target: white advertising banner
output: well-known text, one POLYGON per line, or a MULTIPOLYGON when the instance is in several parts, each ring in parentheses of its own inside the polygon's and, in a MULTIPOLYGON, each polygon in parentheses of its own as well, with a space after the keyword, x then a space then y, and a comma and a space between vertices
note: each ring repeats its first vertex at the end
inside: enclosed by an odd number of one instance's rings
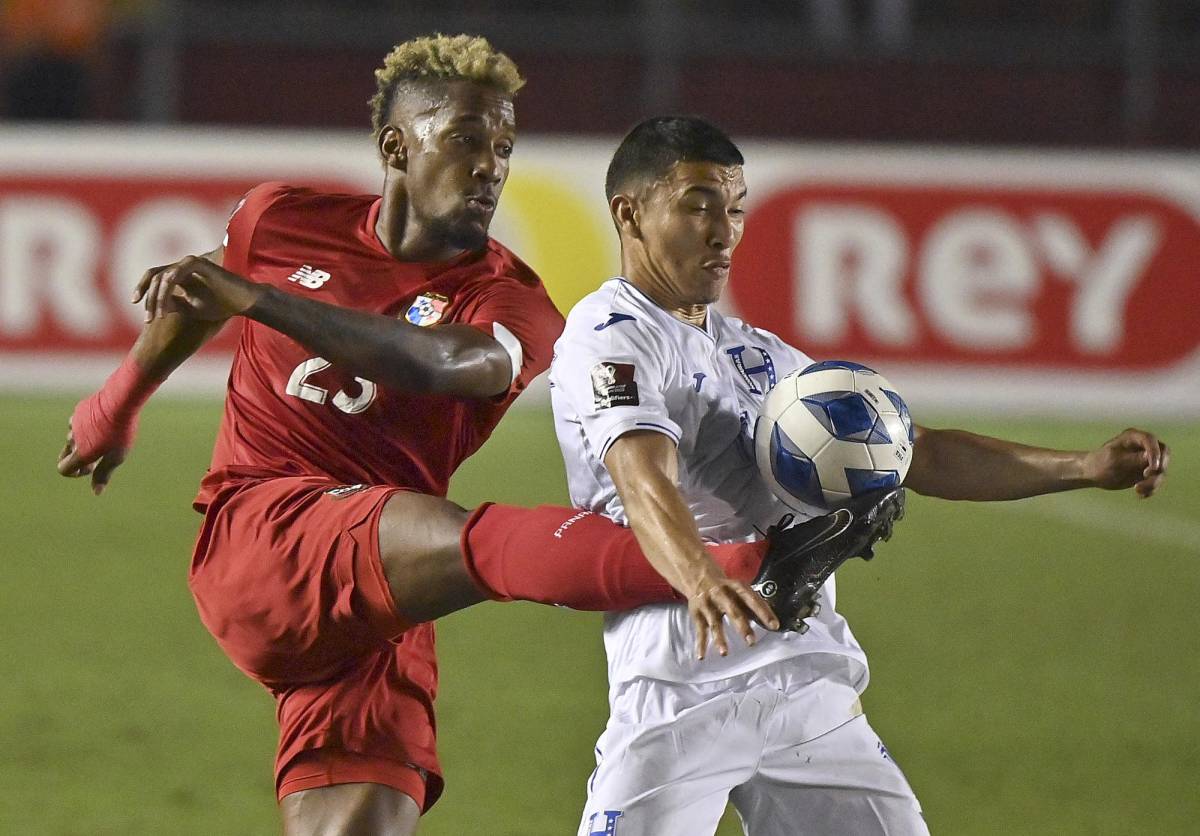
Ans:
MULTIPOLYGON (((1170 155, 987 151, 744 143, 749 188, 746 235, 736 254, 725 306, 821 358, 855 359, 881 368, 917 409, 962 408, 1079 415, 1083 412, 1200 416, 1200 159, 1170 155)), ((246 188, 268 179, 357 193, 377 191, 382 175, 370 140, 364 134, 166 130, 0 130, 0 387, 26 389, 85 389, 101 381, 136 337, 142 312, 127 299, 143 270, 219 244, 226 215, 246 188)), ((540 137, 521 138, 492 232, 537 269, 563 311, 620 267, 603 192, 604 171, 615 142, 540 137)), ((229 333, 181 370, 175 387, 219 392, 233 338, 229 333)))

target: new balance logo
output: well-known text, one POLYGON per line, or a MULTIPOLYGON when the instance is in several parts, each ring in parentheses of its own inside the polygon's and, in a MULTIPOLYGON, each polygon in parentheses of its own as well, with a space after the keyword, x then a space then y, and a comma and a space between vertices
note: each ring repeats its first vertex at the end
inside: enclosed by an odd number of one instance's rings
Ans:
POLYGON ((287 279, 292 282, 295 282, 308 289, 316 290, 321 288, 332 276, 329 272, 315 268, 310 265, 304 264, 287 279))

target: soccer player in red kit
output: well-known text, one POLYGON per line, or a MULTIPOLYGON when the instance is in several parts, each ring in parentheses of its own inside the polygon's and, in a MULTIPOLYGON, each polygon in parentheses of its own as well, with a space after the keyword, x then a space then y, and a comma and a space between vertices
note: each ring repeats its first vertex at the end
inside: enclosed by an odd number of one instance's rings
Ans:
MULTIPOLYGON (((778 618, 745 584, 760 567, 800 549, 803 539, 714 547, 676 565, 648 565, 632 532, 569 508, 518 509, 489 503, 471 513, 444 499, 451 473, 482 444, 517 394, 546 367, 563 323, 534 273, 486 233, 507 174, 514 136, 513 95, 522 82, 512 62, 481 38, 437 36, 405 42, 390 53, 378 73, 372 120, 385 173, 382 197, 331 195, 271 183, 252 189, 230 217, 224 244, 207 255, 148 271, 137 290, 147 307, 147 325, 126 360, 98 393, 78 404, 57 469, 65 476, 91 475, 94 491, 101 491, 132 445, 139 409, 162 381, 233 315, 246 319, 231 371, 222 428, 194 506, 205 515, 188 577, 202 620, 232 661, 274 694, 281 731, 275 777, 287 833, 409 833, 442 790, 432 717, 436 680, 432 619, 480 601, 523 599, 596 610, 624 609, 655 601, 687 600, 702 653, 709 635, 724 654, 723 616, 750 642, 752 618, 776 629, 778 618)), ((855 554, 880 533, 871 522, 848 534, 844 548, 855 554)))

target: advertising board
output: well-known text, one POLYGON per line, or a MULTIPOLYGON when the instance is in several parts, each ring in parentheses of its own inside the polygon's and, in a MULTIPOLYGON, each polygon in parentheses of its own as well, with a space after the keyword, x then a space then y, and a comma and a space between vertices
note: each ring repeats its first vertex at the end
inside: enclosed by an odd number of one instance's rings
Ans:
MULTIPOLYGON (((1200 401, 1200 176, 1185 156, 812 146, 746 142, 746 230, 723 306, 821 358, 847 358, 877 365, 921 407, 1068 413, 1100 409, 1133 414, 1199 414, 1200 401)), ((219 244, 226 216, 244 191, 260 181, 280 180, 332 191, 377 192, 382 174, 368 136, 342 133, 56 129, 0 131, 0 385, 10 388, 79 390, 98 383, 137 336, 142 311, 127 298, 143 270, 219 244)), ((522 137, 492 232, 538 270, 562 310, 621 268, 603 194, 604 171, 614 142, 522 137)), ((173 388, 219 392, 236 332, 232 327, 179 373, 173 388)))

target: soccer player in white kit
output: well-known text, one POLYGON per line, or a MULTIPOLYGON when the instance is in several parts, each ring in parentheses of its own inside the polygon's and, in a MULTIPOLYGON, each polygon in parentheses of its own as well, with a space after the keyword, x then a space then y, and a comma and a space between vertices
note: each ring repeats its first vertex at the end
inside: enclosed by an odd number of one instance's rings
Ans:
MULTIPOLYGON (((813 360, 776 337, 709 307, 720 298, 742 230, 745 193, 741 153, 721 131, 697 118, 661 117, 641 123, 623 140, 610 165, 605 189, 622 244, 622 273, 579 302, 569 315, 551 367, 552 404, 573 504, 632 527, 645 554, 669 582, 684 575, 680 568, 709 560, 702 543, 750 540, 780 520, 786 509, 768 490, 755 465, 751 431, 763 398, 778 379, 813 360)), ((696 637, 685 606, 665 603, 605 616, 611 718, 596 747, 597 767, 590 780, 579 836, 701 836, 714 833, 728 800, 751 836, 923 834, 928 832, 912 789, 863 715, 859 696, 868 682, 868 660, 838 611, 832 577, 806 633, 768 632, 755 625, 755 643, 704 659, 705 635, 719 625, 701 625, 696 637)), ((1155 492, 1167 467, 1168 449, 1149 433, 1128 429, 1093 452, 1048 451, 958 431, 919 429, 906 485, 922 494, 959 499, 1009 499, 1086 486, 1135 489, 1143 497, 1155 492)))

